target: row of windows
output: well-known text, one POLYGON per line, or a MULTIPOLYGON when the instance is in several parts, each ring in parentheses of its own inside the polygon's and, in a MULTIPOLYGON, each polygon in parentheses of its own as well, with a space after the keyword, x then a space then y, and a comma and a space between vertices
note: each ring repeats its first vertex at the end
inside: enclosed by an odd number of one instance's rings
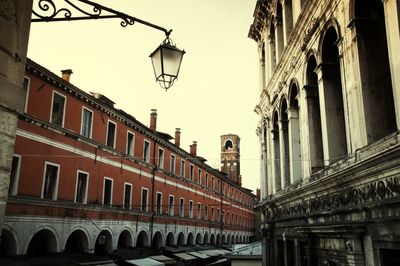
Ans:
MULTIPOLYGON (((149 212, 149 193, 147 188, 141 187, 141 199, 140 206, 135 207, 132 203, 132 198, 133 188, 131 183, 124 182, 123 201, 123 205, 113 205, 113 179, 109 177, 104 177, 103 186, 103 192, 102 205, 107 206, 119 207, 129 210, 135 209, 145 212, 149 212)), ((60 170, 60 165, 48 162, 46 162, 45 167, 41 198, 52 200, 57 200, 58 183, 60 170)), ((89 173, 79 170, 77 171, 76 186, 74 200, 75 203, 87 204, 89 180, 89 173)), ((162 200, 162 193, 157 191, 156 198, 155 211, 157 215, 164 215, 175 216, 175 200, 173 195, 169 195, 168 205, 163 207, 162 200)), ((220 209, 217 207, 217 221, 215 218, 214 207, 210 207, 210 218, 209 215, 209 206, 205 205, 203 210, 202 203, 197 203, 197 219, 200 220, 215 222, 220 222, 220 209)), ((21 157, 16 154, 13 158, 10 179, 9 193, 14 195, 17 194, 17 189, 20 163, 21 157)), ((243 225, 245 218, 237 214, 231 213, 231 215, 228 210, 226 219, 228 224, 243 225)), ((180 198, 179 203, 179 217, 185 217, 185 202, 184 198, 180 198)), ((192 200, 189 201, 187 217, 194 218, 194 204, 192 200)), ((223 222, 225 222, 225 211, 222 211, 223 222)))
MULTIPOLYGON (((180 177, 187 178, 194 182, 196 182, 200 185, 221 192, 221 181, 217 178, 217 184, 215 184, 215 179, 212 175, 210 181, 208 172, 203 175, 202 169, 198 168, 197 171, 197 179, 195 173, 195 166, 190 163, 189 170, 189 176, 186 176, 186 161, 181 158, 179 175, 180 177)), ((64 127, 64 117, 66 105, 66 98, 67 97, 53 90, 53 96, 51 112, 51 118, 50 122, 59 126, 64 127)), ((176 155, 170 154, 168 159, 163 148, 158 148, 158 155, 156 163, 158 168, 160 169, 169 171, 172 175, 177 175, 177 160, 176 155), (169 160, 169 170, 165 167, 166 160, 169 160)), ((93 112, 84 106, 82 109, 81 128, 80 134, 88 138, 92 138, 93 118, 93 112)), ((117 124, 109 119, 107 122, 106 145, 112 148, 116 148, 117 124)), ((135 156, 135 135, 132 131, 127 131, 126 144, 126 148, 124 152, 128 155, 135 156)), ((229 196, 232 192, 231 198, 250 206, 252 202, 251 199, 246 197, 240 192, 231 187, 231 192, 228 186, 228 191, 223 193, 229 196), (232 195, 236 191, 236 198, 232 195)), ((150 156, 151 146, 150 141, 144 140, 143 143, 143 153, 141 159, 150 164, 151 154, 150 156)))

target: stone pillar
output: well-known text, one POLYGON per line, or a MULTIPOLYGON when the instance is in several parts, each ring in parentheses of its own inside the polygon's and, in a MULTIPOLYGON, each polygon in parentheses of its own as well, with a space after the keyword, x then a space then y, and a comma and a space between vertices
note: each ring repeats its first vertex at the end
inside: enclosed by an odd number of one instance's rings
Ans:
POLYGON ((308 145, 305 156, 306 160, 304 165, 308 166, 305 172, 305 176, 310 176, 314 172, 324 167, 323 160, 323 148, 321 134, 321 124, 319 104, 318 86, 312 85, 305 85, 304 89, 306 97, 305 98, 306 104, 305 113, 307 113, 306 118, 307 119, 306 124, 308 126, 307 131, 308 138, 305 138, 308 145))
POLYGON ((280 141, 279 134, 278 130, 273 130, 271 131, 271 135, 272 153, 271 151, 272 156, 271 161, 272 159, 272 170, 273 188, 274 186, 273 192, 281 191, 282 187, 281 177, 280 152, 280 141))
POLYGON ((389 61, 391 74, 394 102, 395 106, 396 116, 397 129, 400 130, 400 65, 400 53, 398 52, 400 45, 400 0, 381 0, 384 4, 384 8, 386 28, 387 43, 388 45, 389 61))
POLYGON ((272 130, 271 126, 271 122, 267 117, 265 121, 266 127, 265 137, 266 147, 266 166, 267 184, 268 196, 273 193, 274 189, 274 185, 273 164, 273 147, 269 132, 273 131, 272 130))
POLYGON ((342 90, 342 86, 337 86, 337 80, 341 81, 340 73, 336 76, 338 64, 322 63, 317 67, 316 71, 318 75, 319 85, 318 83, 320 110, 323 151, 324 165, 327 166, 338 160, 347 153, 347 146, 346 137, 342 129, 345 128, 343 114, 337 111, 338 102, 343 100, 343 98, 338 99, 336 90, 342 90))
POLYGON ((0 63, 0 142, 0 236, 4 220, 6 204, 7 200, 11 166, 14 150, 14 146, 17 126, 18 114, 23 112, 24 108, 26 93, 23 88, 28 40, 29 36, 31 13, 33 0, 5 0, 0 2, 0 37, 0 63))
POLYGON ((300 134, 299 119, 299 114, 296 108, 292 107, 288 109, 288 115, 289 123, 288 121, 289 144, 289 154, 290 162, 289 160, 290 172, 290 182, 293 183, 298 181, 302 179, 301 160, 300 134))
POLYGON ((275 20, 275 27, 276 53, 276 59, 278 63, 280 59, 284 49, 284 39, 282 18, 280 17, 276 17, 275 20))
POLYGON ((289 171, 290 173, 289 164, 289 143, 286 141, 290 138, 288 138, 288 121, 280 121, 279 124, 280 156, 281 181, 282 187, 283 188, 284 188, 290 185, 290 176, 289 171))
POLYGON ((268 38, 269 42, 269 46, 268 53, 269 63, 267 67, 267 71, 269 79, 268 80, 272 78, 274 72, 276 67, 276 53, 275 40, 275 36, 271 35, 269 35, 268 38))
POLYGON ((265 89, 267 80, 266 62, 265 63, 266 58, 265 43, 262 41, 259 46, 259 62, 260 80, 260 91, 259 89, 260 95, 264 89, 265 89))
POLYGON ((288 43, 289 37, 293 27, 293 18, 292 1, 285 0, 283 6, 283 18, 284 36, 284 44, 285 46, 289 44, 288 43))

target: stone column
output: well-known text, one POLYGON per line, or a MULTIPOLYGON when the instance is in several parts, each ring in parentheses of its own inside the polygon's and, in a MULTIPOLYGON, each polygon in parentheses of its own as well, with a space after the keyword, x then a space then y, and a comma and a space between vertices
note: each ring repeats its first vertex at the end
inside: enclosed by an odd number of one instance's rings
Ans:
POLYGON ((283 4, 283 17, 284 37, 284 45, 285 47, 288 43, 289 37, 293 27, 293 18, 292 1, 285 0, 283 4))
POLYGON ((2 0, 0 4, 0 41, 0 119, 0 236, 4 220, 6 204, 7 200, 11 166, 14 150, 14 146, 17 126, 18 114, 23 112, 26 96, 23 87, 27 49, 29 35, 32 4, 32 0, 2 0))
POLYGON ((301 180, 302 176, 301 163, 301 155, 300 138, 299 115, 297 108, 290 107, 288 110, 288 117, 289 121, 288 124, 289 142, 290 174, 290 182, 293 183, 299 180, 301 180))
POLYGON ((269 42, 269 46, 268 53, 269 63, 267 67, 268 79, 269 80, 271 79, 275 70, 276 66, 276 61, 277 63, 276 56, 275 37, 276 36, 270 35, 268 37, 269 42))
POLYGON ((382 0, 384 7, 386 30, 387 41, 388 45, 389 61, 391 74, 393 93, 396 116, 397 129, 400 130, 400 65, 400 55, 399 51, 400 43, 400 4, 399 0, 382 0))
POLYGON ((272 152, 271 150, 272 158, 271 157, 272 165, 272 169, 273 189, 274 187, 273 192, 281 191, 282 187, 281 177, 280 150, 280 139, 279 135, 280 135, 278 130, 273 129, 272 131, 271 129, 271 136, 272 152))
POLYGON ((268 196, 273 193, 274 189, 273 160, 273 147, 269 132, 273 131, 272 130, 271 126, 271 122, 268 117, 265 120, 266 130, 265 134, 266 150, 266 156, 265 161, 266 165, 267 185, 268 194, 266 195, 268 196))
POLYGON ((279 124, 280 156, 281 179, 282 188, 284 188, 290 185, 290 176, 289 171, 290 173, 289 164, 289 143, 287 143, 288 137, 288 121, 280 121, 279 124))
POLYGON ((341 78, 335 71, 339 67, 335 64, 326 63, 322 63, 317 67, 316 71, 318 75, 319 85, 318 83, 320 110, 323 151, 324 165, 327 166, 333 162, 338 160, 347 153, 347 147, 346 136, 342 134, 342 127, 346 128, 342 119, 341 113, 337 111, 337 105, 336 101, 343 101, 343 99, 337 99, 337 94, 335 90, 340 90, 343 88, 334 82, 341 78), (330 73, 335 73, 331 75, 330 73))
POLYGON ((302 158, 305 158, 304 166, 308 168, 305 171, 305 176, 310 176, 314 172, 320 169, 324 166, 323 161, 323 148, 321 134, 320 108, 316 108, 319 106, 318 86, 314 85, 306 85, 303 90, 305 91, 305 95, 306 107, 304 111, 306 114, 306 123, 307 127, 306 131, 308 136, 306 139, 308 145, 307 146, 306 152, 302 158))
POLYGON ((275 30, 276 56, 276 60, 278 63, 280 59, 284 49, 284 40, 283 27, 282 18, 280 17, 276 17, 275 20, 275 30))

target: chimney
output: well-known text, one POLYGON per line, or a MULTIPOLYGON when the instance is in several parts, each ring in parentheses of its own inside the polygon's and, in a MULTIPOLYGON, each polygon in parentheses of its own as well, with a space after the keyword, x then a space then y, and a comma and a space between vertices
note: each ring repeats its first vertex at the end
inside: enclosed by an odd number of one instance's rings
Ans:
POLYGON ((175 133, 175 145, 179 147, 180 145, 180 134, 181 136, 180 128, 176 128, 175 133))
POLYGON ((62 75, 62 79, 68 82, 70 82, 70 77, 72 73, 73 73, 71 69, 64 69, 66 70, 61 70, 62 75))
POLYGON ((190 145, 190 155, 192 155, 194 157, 198 156, 197 155, 197 141, 193 141, 193 144, 190 145))
POLYGON ((157 110, 155 109, 151 109, 150 125, 150 129, 154 131, 156 131, 157 117, 157 110))

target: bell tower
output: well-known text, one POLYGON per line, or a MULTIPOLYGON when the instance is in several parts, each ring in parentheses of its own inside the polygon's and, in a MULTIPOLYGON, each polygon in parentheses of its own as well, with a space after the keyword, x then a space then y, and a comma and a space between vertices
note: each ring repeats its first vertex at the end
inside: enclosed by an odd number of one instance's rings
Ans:
POLYGON ((241 186, 240 163, 240 139, 238 135, 232 134, 221 135, 221 171, 227 174, 228 178, 241 186))

